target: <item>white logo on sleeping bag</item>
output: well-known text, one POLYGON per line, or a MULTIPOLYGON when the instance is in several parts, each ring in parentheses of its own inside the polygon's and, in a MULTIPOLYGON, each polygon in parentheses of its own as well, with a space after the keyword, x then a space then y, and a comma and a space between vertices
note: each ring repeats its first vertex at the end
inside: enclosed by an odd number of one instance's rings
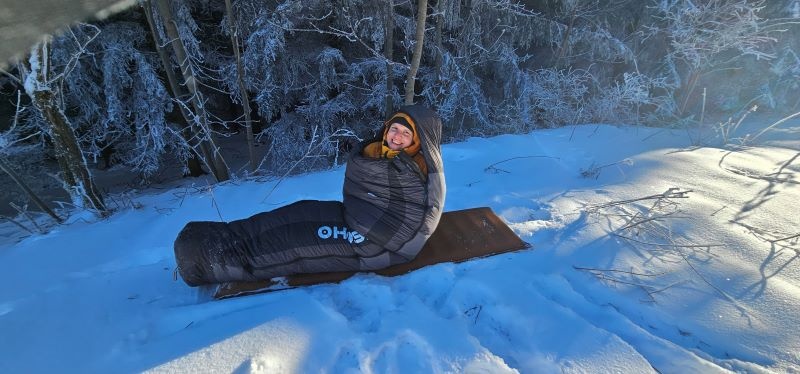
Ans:
POLYGON ((348 242, 357 244, 362 242, 366 239, 361 234, 354 230, 350 230, 346 227, 341 227, 341 229, 337 226, 329 227, 331 226, 320 226, 317 233, 321 239, 328 239, 332 237, 334 240, 339 238, 348 240, 348 242))

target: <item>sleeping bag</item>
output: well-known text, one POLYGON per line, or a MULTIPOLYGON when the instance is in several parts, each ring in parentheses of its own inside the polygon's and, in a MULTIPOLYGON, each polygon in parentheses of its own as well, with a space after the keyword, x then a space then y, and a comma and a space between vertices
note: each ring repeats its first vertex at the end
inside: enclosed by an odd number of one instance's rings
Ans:
POLYGON ((440 147, 442 122, 432 110, 418 105, 402 107, 398 113, 413 122, 420 143, 419 152, 424 160, 426 174, 412 156, 402 152, 391 158, 373 158, 362 155, 363 145, 351 155, 346 166, 342 201, 304 200, 244 219, 228 222, 189 222, 178 235, 174 247, 179 274, 189 286, 215 283, 260 280, 295 274, 346 271, 376 270, 413 259, 436 228, 444 206, 445 184, 440 147))

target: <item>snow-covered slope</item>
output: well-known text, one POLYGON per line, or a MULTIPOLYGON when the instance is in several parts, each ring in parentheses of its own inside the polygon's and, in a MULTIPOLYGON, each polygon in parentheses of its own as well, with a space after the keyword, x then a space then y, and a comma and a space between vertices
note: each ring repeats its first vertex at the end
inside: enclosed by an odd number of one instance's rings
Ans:
POLYGON ((319 372, 636 372, 800 372, 800 239, 791 236, 800 233, 800 155, 795 138, 747 149, 690 148, 685 134, 655 129, 590 125, 468 141, 443 146, 448 189, 446 210, 490 205, 533 249, 460 264, 439 264, 396 279, 364 274, 337 285, 324 285, 221 301, 210 301, 174 277, 173 239, 188 220, 238 219, 300 199, 340 199, 343 168, 286 179, 268 196, 274 182, 240 181, 214 186, 186 187, 134 198, 136 208, 122 211, 105 220, 91 223, 77 219, 48 233, 0 246, 0 336, 0 372, 319 372))

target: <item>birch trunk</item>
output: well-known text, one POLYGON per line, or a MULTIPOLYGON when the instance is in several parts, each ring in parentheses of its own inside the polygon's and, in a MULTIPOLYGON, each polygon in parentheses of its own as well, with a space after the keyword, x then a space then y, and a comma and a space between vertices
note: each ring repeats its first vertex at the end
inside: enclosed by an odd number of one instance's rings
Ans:
POLYGON ((435 66, 437 74, 441 74, 441 70, 443 65, 443 53, 444 49, 443 44, 443 34, 442 36, 444 25, 444 14, 445 4, 446 0, 438 0, 436 6, 437 7, 436 14, 436 20, 434 37, 434 41, 436 49, 435 58, 435 66))
POLYGON ((393 79, 393 71, 394 65, 393 61, 394 37, 394 30, 395 26, 394 19, 394 0, 387 0, 385 28, 384 53, 384 57, 386 58, 386 85, 385 108, 385 118, 389 118, 394 113, 393 104, 393 92, 394 88, 393 79))
POLYGON ((411 65, 406 79, 405 90, 405 104, 410 105, 414 103, 415 85, 416 74, 420 64, 423 47, 424 36, 425 32, 425 24, 427 13, 427 0, 419 0, 418 2, 417 19, 414 52, 413 50, 411 65))

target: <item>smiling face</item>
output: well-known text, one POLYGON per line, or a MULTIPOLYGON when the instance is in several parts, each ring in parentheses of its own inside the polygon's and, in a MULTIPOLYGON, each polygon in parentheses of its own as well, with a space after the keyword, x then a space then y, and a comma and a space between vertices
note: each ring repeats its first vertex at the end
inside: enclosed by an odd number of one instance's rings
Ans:
POLYGON ((413 132, 407 127, 403 125, 396 123, 392 123, 389 128, 386 134, 386 142, 388 147, 392 150, 401 150, 408 147, 412 144, 413 140, 413 132))

